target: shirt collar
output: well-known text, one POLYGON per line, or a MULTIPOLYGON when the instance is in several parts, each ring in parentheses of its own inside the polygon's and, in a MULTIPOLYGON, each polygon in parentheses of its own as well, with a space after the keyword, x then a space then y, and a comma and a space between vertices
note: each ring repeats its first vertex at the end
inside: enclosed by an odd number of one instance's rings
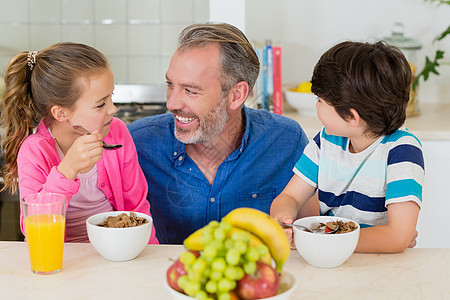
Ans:
MULTIPOLYGON (((249 137, 250 133, 250 121, 248 115, 248 109, 243 105, 242 114, 245 125, 245 130, 239 147, 232 153, 229 156, 225 161, 238 158, 245 149, 248 142, 249 137)), ((185 144, 181 142, 175 137, 175 132, 174 123, 173 121, 170 125, 173 136, 173 149, 172 156, 174 160, 175 165, 180 165, 184 162, 185 156, 185 144)))

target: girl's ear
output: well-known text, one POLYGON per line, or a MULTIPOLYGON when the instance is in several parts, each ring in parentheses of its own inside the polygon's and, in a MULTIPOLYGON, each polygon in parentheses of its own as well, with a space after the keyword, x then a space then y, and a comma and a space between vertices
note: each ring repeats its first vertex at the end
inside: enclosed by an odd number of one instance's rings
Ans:
POLYGON ((54 119, 61 122, 66 120, 66 114, 65 109, 60 107, 61 106, 55 105, 51 107, 51 113, 54 119))
POLYGON ((236 84, 231 90, 228 97, 229 97, 229 107, 231 110, 235 110, 240 108, 245 101, 249 93, 249 87, 247 82, 243 81, 241 81, 236 84))

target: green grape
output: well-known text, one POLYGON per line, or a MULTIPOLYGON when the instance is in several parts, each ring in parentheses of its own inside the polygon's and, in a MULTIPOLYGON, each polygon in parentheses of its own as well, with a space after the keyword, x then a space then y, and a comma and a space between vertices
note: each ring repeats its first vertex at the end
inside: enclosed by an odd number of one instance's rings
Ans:
POLYGON ((224 245, 222 241, 218 240, 212 240, 211 242, 206 245, 210 245, 214 247, 219 251, 220 249, 224 248, 224 245))
POLYGON ((206 278, 205 279, 209 278, 209 276, 211 272, 211 268, 208 266, 204 271, 202 274, 202 278, 206 278))
POLYGON ((200 289, 201 287, 199 282, 195 282, 189 281, 185 284, 184 291, 185 293, 190 296, 194 296, 200 289))
POLYGON ((249 261, 255 262, 259 260, 260 256, 260 252, 254 247, 249 247, 245 255, 246 260, 249 261))
POLYGON ((224 273, 225 277, 233 281, 242 279, 244 276, 245 275, 243 270, 241 267, 235 266, 227 266, 224 273))
POLYGON ((217 271, 223 272, 225 270, 226 266, 226 262, 224 258, 222 257, 218 257, 214 259, 211 265, 212 270, 217 271))
POLYGON ((267 246, 265 245, 260 245, 255 248, 259 251, 260 257, 262 257, 269 253, 269 250, 267 246))
POLYGON ((226 239, 224 242, 224 246, 226 250, 227 248, 227 250, 233 247, 234 247, 234 243, 233 240, 229 239, 226 239))
POLYGON ((199 272, 193 270, 189 270, 187 276, 189 280, 190 281, 195 282, 199 282, 202 276, 203 275, 199 272))
POLYGON ((212 280, 216 281, 220 280, 223 276, 223 273, 220 271, 214 271, 214 270, 210 272, 209 277, 212 280))
POLYGON ((205 291, 201 290, 197 292, 194 297, 199 300, 206 300, 208 297, 207 293, 205 291))
POLYGON ((234 240, 241 240, 245 242, 248 242, 249 240, 249 236, 248 232, 242 231, 236 231, 238 232, 234 232, 231 236, 231 239, 234 240))
POLYGON ((207 244, 204 249, 203 254, 205 256, 209 258, 214 258, 216 257, 218 253, 218 249, 213 245, 211 244, 207 244))
POLYGON ((241 254, 239 250, 235 248, 232 248, 228 250, 225 257, 226 262, 230 265, 236 265, 239 263, 241 256, 241 254))
POLYGON ((256 262, 252 261, 248 261, 250 262, 245 263, 243 267, 246 274, 252 275, 253 274, 256 272, 257 266, 256 262))
POLYGON ((234 270, 235 274, 234 280, 238 281, 242 279, 243 278, 245 274, 243 269, 240 267, 234 267, 235 271, 234 270))
POLYGON ((192 266, 192 271, 200 273, 203 273, 205 270, 207 266, 207 262, 201 257, 199 258, 198 258, 192 266))
POLYGON ((224 272, 224 276, 229 279, 231 280, 235 280, 236 275, 235 274, 235 268, 232 266, 227 266, 224 272))
POLYGON ((219 228, 220 228, 224 229, 227 233, 232 229, 232 225, 229 222, 223 221, 221 223, 220 221, 219 228))
POLYGON ((214 237, 215 239, 220 241, 224 241, 227 235, 226 231, 222 228, 218 227, 214 232, 214 237))
POLYGON ((248 244, 248 240, 247 242, 242 240, 238 240, 234 241, 234 247, 242 254, 243 254, 247 252, 248 244))
POLYGON ((213 280, 210 280, 206 282, 205 287, 206 292, 208 292, 210 294, 215 294, 217 291, 217 282, 213 280))
POLYGON ((193 264, 197 259, 197 258, 193 253, 189 251, 186 251, 182 253, 179 258, 182 263, 186 266, 189 266, 193 264))
POLYGON ((184 290, 185 285, 188 281, 188 279, 187 275, 182 275, 184 276, 180 276, 177 281, 178 286, 184 290))
POLYGON ((200 241, 202 245, 206 245, 210 243, 213 239, 214 237, 212 233, 203 233, 200 241))
POLYGON ((219 226, 219 222, 215 220, 213 220, 209 222, 208 225, 208 226, 212 226, 210 227, 215 228, 219 226))
POLYGON ((223 278, 218 281, 217 286, 219 293, 222 292, 227 292, 233 289, 233 285, 235 288, 235 282, 232 280, 225 278, 223 278))
POLYGON ((225 292, 227 293, 222 293, 218 294, 217 299, 218 300, 231 300, 231 294, 230 296, 229 292, 225 292))

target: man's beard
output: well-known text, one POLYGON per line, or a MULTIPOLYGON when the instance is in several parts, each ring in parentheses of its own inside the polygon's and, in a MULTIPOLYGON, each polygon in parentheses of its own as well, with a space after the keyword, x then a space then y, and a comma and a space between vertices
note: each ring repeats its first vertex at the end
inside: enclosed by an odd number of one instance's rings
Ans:
MULTIPOLYGON (((199 124, 197 128, 188 130, 180 129, 175 124, 175 137, 181 142, 185 144, 200 144, 208 142, 212 140, 216 137, 220 135, 223 131, 226 124, 229 119, 227 108, 227 98, 223 97, 211 110, 205 117, 198 117, 199 124), (185 134, 189 132, 189 131, 193 131, 189 134, 185 134)), ((172 112, 176 115, 176 110, 172 112)))

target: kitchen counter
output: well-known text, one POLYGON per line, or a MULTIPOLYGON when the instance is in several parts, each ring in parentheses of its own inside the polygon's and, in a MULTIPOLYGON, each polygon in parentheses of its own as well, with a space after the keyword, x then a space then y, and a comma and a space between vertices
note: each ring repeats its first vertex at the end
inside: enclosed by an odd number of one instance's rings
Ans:
MULTIPOLYGON (((183 246, 173 245, 149 245, 136 259, 126 262, 113 262, 103 259, 90 244, 66 243, 64 247, 64 256, 63 269, 60 273, 52 275, 37 275, 32 273, 30 269, 27 245, 25 242, 0 242, 0 290, 2 299, 82 299, 153 299, 170 299, 170 295, 164 285, 166 271, 171 264, 184 250, 183 246)), ((450 272, 450 249, 408 249, 402 254, 353 254, 348 261, 340 267, 331 269, 320 269, 308 265, 296 251, 292 251, 284 269, 295 275, 298 281, 297 289, 293 294, 292 299, 442 299, 450 297, 450 287, 448 283, 450 272)))
MULTIPOLYGON (((406 120, 404 125, 421 140, 446 140, 450 141, 450 103, 443 104, 426 104, 420 105, 420 114, 417 116, 408 117, 406 120)), ((322 124, 316 115, 311 116, 307 115, 301 115, 295 111, 290 110, 285 112, 284 115, 299 122, 305 132, 310 139, 314 137, 322 128, 322 124)))

